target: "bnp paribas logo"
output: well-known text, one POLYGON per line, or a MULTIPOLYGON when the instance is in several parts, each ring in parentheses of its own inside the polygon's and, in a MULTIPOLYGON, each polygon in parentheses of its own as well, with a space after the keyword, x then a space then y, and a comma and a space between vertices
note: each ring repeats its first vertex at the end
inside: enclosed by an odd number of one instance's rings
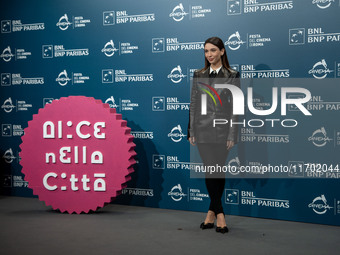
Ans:
POLYGON ((70 22, 69 21, 67 14, 64 14, 59 20, 57 24, 55 25, 57 26, 62 30, 67 30, 72 23, 70 22))

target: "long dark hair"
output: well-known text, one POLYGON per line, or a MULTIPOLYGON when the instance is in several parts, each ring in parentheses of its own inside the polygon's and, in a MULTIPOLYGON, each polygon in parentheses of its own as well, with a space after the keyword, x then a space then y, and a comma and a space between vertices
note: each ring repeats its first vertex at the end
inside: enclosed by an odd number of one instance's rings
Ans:
MULTIPOLYGON (((231 70, 228 59, 226 53, 226 49, 225 49, 223 41, 218 37, 212 37, 210 38, 209 38, 205 41, 204 46, 208 43, 210 43, 214 45, 220 49, 220 50, 224 49, 224 54, 221 56, 222 64, 229 72, 231 70)), ((210 67, 210 65, 209 61, 205 58, 205 67, 198 71, 201 72, 202 72, 206 70, 210 67)))

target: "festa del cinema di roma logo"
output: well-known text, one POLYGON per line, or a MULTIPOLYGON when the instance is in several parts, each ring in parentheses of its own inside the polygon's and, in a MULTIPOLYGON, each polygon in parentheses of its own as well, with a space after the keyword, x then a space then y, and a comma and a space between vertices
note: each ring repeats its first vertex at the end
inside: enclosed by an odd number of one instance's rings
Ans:
POLYGON ((21 150, 20 154, 21 158, 22 171, 29 186, 33 190, 33 194, 38 195, 39 199, 54 209, 58 209, 62 212, 75 213, 94 211, 108 203, 119 194, 130 178, 129 174, 133 172, 132 166, 135 162, 134 157, 135 155, 133 137, 130 133, 131 129, 126 126, 127 122, 123 120, 121 114, 117 114, 115 109, 99 100, 82 96, 72 96, 56 100, 39 110, 38 114, 33 116, 33 120, 28 122, 28 127, 24 130, 25 134, 22 138, 21 150))

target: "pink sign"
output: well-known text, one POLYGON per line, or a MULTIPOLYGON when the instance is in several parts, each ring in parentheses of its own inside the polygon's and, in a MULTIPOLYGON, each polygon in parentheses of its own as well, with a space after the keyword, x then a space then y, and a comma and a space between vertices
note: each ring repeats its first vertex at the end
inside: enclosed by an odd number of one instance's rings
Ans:
POLYGON ((126 182, 130 179, 129 175, 133 170, 132 166, 135 162, 134 158, 136 154, 134 150, 135 145, 126 121, 122 119, 121 114, 117 114, 115 109, 110 109, 109 104, 104 104, 99 100, 82 96, 71 96, 55 100, 46 106, 33 116, 33 120, 28 122, 28 127, 24 130, 25 134, 22 138, 20 161, 25 178, 33 192, 41 200, 62 212, 75 213, 88 212, 102 207, 113 198, 119 195, 126 182))

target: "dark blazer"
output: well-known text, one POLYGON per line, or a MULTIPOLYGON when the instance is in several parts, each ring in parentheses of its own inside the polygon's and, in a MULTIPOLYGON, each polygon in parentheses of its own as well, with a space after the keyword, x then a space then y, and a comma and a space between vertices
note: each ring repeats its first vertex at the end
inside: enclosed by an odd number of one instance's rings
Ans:
POLYGON ((197 71, 194 72, 192 89, 191 94, 191 99, 189 117, 188 133, 187 137, 195 137, 197 143, 224 143, 228 140, 234 141, 236 144, 238 140, 238 129, 237 125, 230 126, 230 120, 236 122, 238 117, 232 114, 232 101, 233 99, 231 93, 228 89, 215 89, 221 100, 221 103, 213 91, 203 84, 207 84, 214 88, 215 88, 215 84, 231 84, 240 87, 240 73, 232 69, 229 70, 222 66, 216 78, 209 78, 209 74, 210 68, 207 69, 201 72, 197 71), (208 94, 207 96, 207 115, 201 115, 201 94, 207 94, 206 91, 210 91, 215 99, 216 105, 214 101, 208 94), (213 119, 224 119, 228 120, 228 123, 223 125, 217 125, 213 127, 213 119))

